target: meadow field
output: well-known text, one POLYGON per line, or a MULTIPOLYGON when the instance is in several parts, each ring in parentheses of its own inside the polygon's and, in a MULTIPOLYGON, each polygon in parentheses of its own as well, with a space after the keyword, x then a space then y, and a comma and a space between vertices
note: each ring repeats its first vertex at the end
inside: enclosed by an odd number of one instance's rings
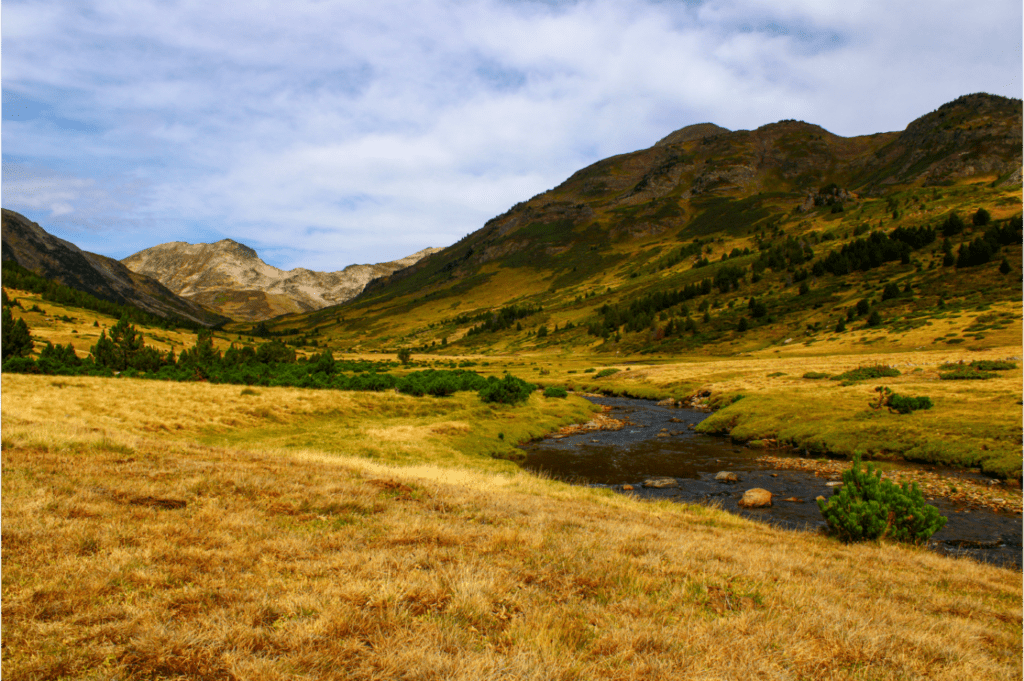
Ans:
MULTIPOLYGON (((473 679, 733 679, 1007 679, 1021 676, 1021 573, 889 542, 848 545, 822 535, 779 530, 702 506, 642 502, 604 490, 575 487, 529 474, 502 458, 515 443, 590 417, 594 408, 581 398, 545 399, 537 393, 521 406, 484 405, 470 392, 447 398, 120 379, 5 374, 2 382, 4 678, 473 679)), ((663 385, 688 380, 684 366, 621 370, 663 385)), ((590 374, 524 359, 517 373, 567 379, 590 374)), ((788 373, 796 374, 809 360, 791 357, 788 373)))

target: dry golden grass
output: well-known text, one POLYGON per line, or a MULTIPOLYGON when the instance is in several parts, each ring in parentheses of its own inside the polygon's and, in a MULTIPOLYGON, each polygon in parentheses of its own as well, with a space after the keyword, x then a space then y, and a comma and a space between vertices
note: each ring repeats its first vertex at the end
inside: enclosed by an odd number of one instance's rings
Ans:
MULTIPOLYGON (((3 658, 5 678, 645 679, 998 679, 1021 678, 1021 585, 1019 573, 900 546, 842 545, 821 536, 777 530, 703 507, 644 503, 603 491, 572 487, 512 470, 497 472, 430 464, 396 467, 338 453, 346 436, 353 448, 363 445, 361 431, 328 439, 329 447, 270 448, 243 434, 265 428, 307 429, 310 442, 324 435, 322 393, 271 388, 243 398, 236 386, 175 386, 155 382, 81 379, 85 387, 57 387, 51 377, 3 376, 3 658), (191 413, 197 422, 174 433, 146 429, 152 420, 191 413), (196 437, 225 437, 233 431, 244 446, 219 447, 196 443, 196 437), (268 397, 274 408, 265 416, 247 410, 245 399, 268 397)), ((380 400, 375 420, 398 425, 397 446, 411 446, 405 429, 432 422, 417 457, 441 457, 471 431, 502 421, 464 404, 454 419, 424 399, 421 416, 404 400, 380 400)), ((352 408, 352 421, 369 421, 355 395, 335 394, 327 410, 352 408)), ((372 437, 393 437, 385 424, 372 437)))

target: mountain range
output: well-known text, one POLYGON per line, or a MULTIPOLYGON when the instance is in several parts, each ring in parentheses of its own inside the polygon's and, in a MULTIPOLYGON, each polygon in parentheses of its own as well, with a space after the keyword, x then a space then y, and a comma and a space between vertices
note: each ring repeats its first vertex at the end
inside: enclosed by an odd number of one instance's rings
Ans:
MULTIPOLYGON (((736 328, 741 316, 735 287, 783 306, 805 324, 836 323, 823 311, 848 302, 852 281, 812 274, 806 283, 822 287, 817 295, 790 296, 820 253, 858 247, 856 240, 877 230, 883 238, 892 228, 931 228, 957 211, 962 216, 985 207, 993 217, 1007 219, 1020 213, 1022 126, 1022 101, 981 93, 961 97, 911 122, 905 130, 844 138, 811 123, 787 119, 752 130, 730 131, 708 122, 676 130, 648 148, 604 159, 576 172, 559 186, 518 204, 453 245, 371 284, 352 302, 272 323, 272 332, 336 338, 337 347, 432 347, 458 340, 467 351, 500 340, 507 351, 595 343, 579 326, 608 322, 601 309, 630 306, 649 297, 724 277, 734 279, 727 296, 706 296, 700 306, 728 305, 727 310, 686 336, 686 344, 707 344, 736 328), (510 306, 512 316, 543 309, 509 328, 497 319, 510 306), (540 341, 536 334, 540 327, 565 329, 568 323, 574 332, 540 341), (486 325, 506 329, 497 336, 473 333, 486 325)), ((938 294, 974 271, 956 277, 932 268, 946 260, 941 239, 922 249, 909 277, 938 294)), ((684 339, 650 345, 651 333, 623 336, 623 350, 680 345, 684 339)), ((972 237, 970 228, 953 236, 948 248, 957 248, 972 237)), ((792 331, 779 321, 771 333, 784 337, 792 331)), ((665 311, 665 315, 688 315, 684 305, 665 311)))
POLYGON ((175 242, 154 246, 123 259, 121 263, 134 272, 152 277, 180 296, 236 320, 257 321, 290 313, 307 312, 342 303, 358 295, 371 279, 385 276, 417 262, 422 258, 441 249, 428 248, 401 259, 384 263, 351 265, 338 272, 319 272, 301 268, 285 271, 264 263, 252 248, 229 239, 225 239, 212 244, 175 242))
MULTIPOLYGON (((905 130, 844 138, 811 123, 787 119, 752 130, 731 131, 709 122, 675 130, 648 148, 604 159, 576 172, 559 186, 517 204, 450 247, 425 250, 394 262, 350 266, 339 272, 284 271, 265 264, 251 248, 228 239, 212 244, 167 243, 147 249, 118 262, 51 236, 19 214, 4 210, 3 257, 76 288, 91 287, 101 297, 130 301, 145 309, 213 324, 225 317, 246 323, 266 320, 270 333, 304 339, 329 337, 334 347, 431 347, 460 341, 467 349, 496 340, 477 332, 499 328, 510 350, 597 342, 579 327, 609 324, 607 311, 713 280, 721 295, 702 293, 705 325, 686 336, 688 344, 716 342, 739 324, 738 287, 778 308, 776 335, 789 333, 782 318, 817 325, 834 322, 824 310, 835 311, 868 283, 819 274, 823 253, 857 247, 868 232, 932 228, 952 214, 985 210, 990 217, 1005 220, 1020 214, 1022 126, 1022 101, 977 93, 961 97, 911 122, 905 130), (549 325, 573 333, 541 342, 536 332, 549 325), (790 287, 805 282, 818 288, 811 296, 791 294, 790 287), (516 317, 514 334, 505 322, 516 317)), ((910 264, 886 265, 886 272, 940 295, 951 286, 975 285, 971 269, 947 273, 936 265, 949 260, 949 251, 978 237, 969 228, 920 248, 910 264)), ((624 337, 625 349, 650 348, 657 324, 652 322, 651 333, 624 337)), ((983 283, 990 295, 1010 295, 1015 289, 996 279, 983 283)), ((686 306, 676 305, 659 316, 684 315, 688 328, 696 327, 686 306)), ((1019 245, 1008 254, 1019 270, 1019 245)))
POLYGON ((178 296, 154 278, 134 272, 115 259, 82 250, 72 243, 51 235, 34 222, 14 211, 2 209, 2 239, 0 243, 3 261, 11 261, 45 278, 111 302, 130 305, 163 318, 180 318, 206 326, 223 324, 227 319, 190 300, 178 296))

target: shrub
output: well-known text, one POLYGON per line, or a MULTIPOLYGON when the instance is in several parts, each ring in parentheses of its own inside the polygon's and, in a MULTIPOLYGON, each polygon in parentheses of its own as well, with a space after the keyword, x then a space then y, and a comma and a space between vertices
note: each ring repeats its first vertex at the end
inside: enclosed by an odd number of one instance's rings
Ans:
POLYGON ((592 373, 596 371, 594 368, 588 368, 584 370, 584 373, 592 373))
POLYGON ((948 372, 940 372, 940 380, 985 380, 995 378, 997 374, 990 372, 974 369, 968 366, 964 366, 948 372))
POLYGON ((479 394, 482 401, 495 403, 510 404, 526 401, 535 386, 507 373, 501 380, 491 378, 484 387, 480 389, 479 394))
POLYGON ((611 368, 601 370, 601 371, 596 374, 595 378, 601 378, 609 376, 619 372, 619 369, 611 368))
POLYGON ((899 286, 895 283, 890 283, 885 286, 882 295, 882 302, 890 299, 896 298, 900 295, 900 291, 899 286))
POLYGON ((1016 369, 1018 367, 1014 362, 998 360, 975 360, 970 363, 969 367, 982 371, 995 371, 1016 369))
POLYGON ((843 487, 828 500, 819 498, 817 504, 831 532, 844 541, 876 540, 888 537, 897 541, 922 543, 946 524, 946 518, 940 515, 935 507, 925 503, 924 498, 916 483, 899 486, 881 477, 881 472, 875 472, 872 464, 868 464, 864 472, 860 471, 861 457, 859 452, 855 454, 851 468, 843 474, 843 487))
POLYGON ((871 403, 870 406, 876 410, 885 407, 889 409, 890 413, 897 412, 901 414, 906 414, 913 411, 931 409, 934 405, 929 397, 912 397, 902 396, 892 392, 889 388, 882 386, 878 386, 874 390, 880 394, 877 403, 871 403))
POLYGON ((875 327, 881 325, 882 320, 880 315, 878 311, 874 309, 871 313, 866 323, 870 327, 875 327))
POLYGON ((808 379, 815 379, 813 380, 829 378, 830 374, 819 372, 806 372, 803 376, 803 378, 808 379))
POLYGON ((900 371, 894 368, 883 365, 877 365, 870 367, 860 367, 832 377, 832 380, 843 381, 857 381, 881 378, 886 377, 895 377, 900 375, 900 371))
POLYGON ((550 386, 545 389, 543 395, 547 398, 566 398, 568 394, 567 390, 562 387, 550 386))

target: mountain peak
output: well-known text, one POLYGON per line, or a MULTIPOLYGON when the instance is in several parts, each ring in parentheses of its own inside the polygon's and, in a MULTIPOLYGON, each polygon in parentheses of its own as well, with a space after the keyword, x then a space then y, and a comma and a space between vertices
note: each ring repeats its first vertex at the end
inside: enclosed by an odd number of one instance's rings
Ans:
POLYGON ((728 129, 709 122, 704 122, 687 126, 671 133, 657 142, 654 146, 657 147, 681 143, 730 132, 728 129))

